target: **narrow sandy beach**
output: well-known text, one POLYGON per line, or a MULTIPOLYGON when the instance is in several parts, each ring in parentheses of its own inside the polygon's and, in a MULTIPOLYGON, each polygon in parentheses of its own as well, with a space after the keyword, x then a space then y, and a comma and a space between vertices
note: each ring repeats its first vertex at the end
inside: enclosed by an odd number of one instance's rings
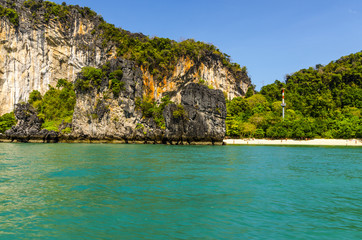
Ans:
POLYGON ((225 139, 224 142, 227 145, 300 145, 323 146, 362 146, 362 140, 360 139, 324 139, 302 140, 289 140, 291 139, 285 140, 278 140, 258 139, 225 139))

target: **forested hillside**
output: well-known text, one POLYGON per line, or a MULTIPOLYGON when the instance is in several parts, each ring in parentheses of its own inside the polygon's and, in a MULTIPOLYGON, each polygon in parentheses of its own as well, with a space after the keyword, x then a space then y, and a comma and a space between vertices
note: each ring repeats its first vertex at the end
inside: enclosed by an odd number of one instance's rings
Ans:
POLYGON ((293 138, 297 139, 312 138, 362 138, 362 130, 361 112, 362 104, 362 51, 358 53, 343 57, 324 66, 319 64, 308 69, 303 69, 291 75, 287 75, 285 83, 278 81, 263 87, 259 93, 253 95, 253 91, 248 91, 246 98, 235 98, 227 103, 228 113, 227 122, 227 135, 232 137, 279 138, 293 138), (285 88, 286 112, 285 121, 282 120, 281 93, 281 88, 285 88))

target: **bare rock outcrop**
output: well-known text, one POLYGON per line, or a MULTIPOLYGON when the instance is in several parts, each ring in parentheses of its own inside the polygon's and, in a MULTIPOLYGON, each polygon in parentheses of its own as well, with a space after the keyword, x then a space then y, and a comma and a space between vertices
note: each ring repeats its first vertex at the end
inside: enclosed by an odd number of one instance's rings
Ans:
POLYGON ((163 113, 166 123, 165 139, 170 142, 183 143, 188 143, 188 144, 197 142, 200 143, 218 143, 222 142, 225 136, 225 128, 226 108, 225 99, 222 91, 209 89, 208 87, 200 84, 190 83, 182 91, 181 96, 182 96, 180 105, 172 104, 168 105, 163 113))
POLYGON ((40 129, 44 121, 37 116, 37 111, 29 104, 17 104, 14 113, 18 124, 5 132, 6 137, 12 141, 23 142, 28 142, 29 140, 33 141, 46 142, 57 142, 59 134, 53 131, 49 131, 45 129, 40 129))

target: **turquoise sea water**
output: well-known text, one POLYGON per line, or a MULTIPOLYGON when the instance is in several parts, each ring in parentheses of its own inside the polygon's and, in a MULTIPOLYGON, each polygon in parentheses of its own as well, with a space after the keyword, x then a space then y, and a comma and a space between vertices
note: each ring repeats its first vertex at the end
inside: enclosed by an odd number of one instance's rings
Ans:
POLYGON ((191 146, 71 144, 0 144, 0 239, 349 239, 362 239, 362 148, 250 146, 191 146))

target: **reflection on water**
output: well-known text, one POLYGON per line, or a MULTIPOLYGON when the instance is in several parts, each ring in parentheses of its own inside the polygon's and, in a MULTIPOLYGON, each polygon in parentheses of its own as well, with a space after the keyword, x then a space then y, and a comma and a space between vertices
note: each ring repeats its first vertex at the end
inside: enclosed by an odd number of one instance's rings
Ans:
POLYGON ((27 239, 31 238, 62 239, 360 239, 362 231, 360 221, 362 217, 361 188, 361 148, 278 147, 220 146, 106 145, 74 144, 0 144, 0 239, 27 239))

